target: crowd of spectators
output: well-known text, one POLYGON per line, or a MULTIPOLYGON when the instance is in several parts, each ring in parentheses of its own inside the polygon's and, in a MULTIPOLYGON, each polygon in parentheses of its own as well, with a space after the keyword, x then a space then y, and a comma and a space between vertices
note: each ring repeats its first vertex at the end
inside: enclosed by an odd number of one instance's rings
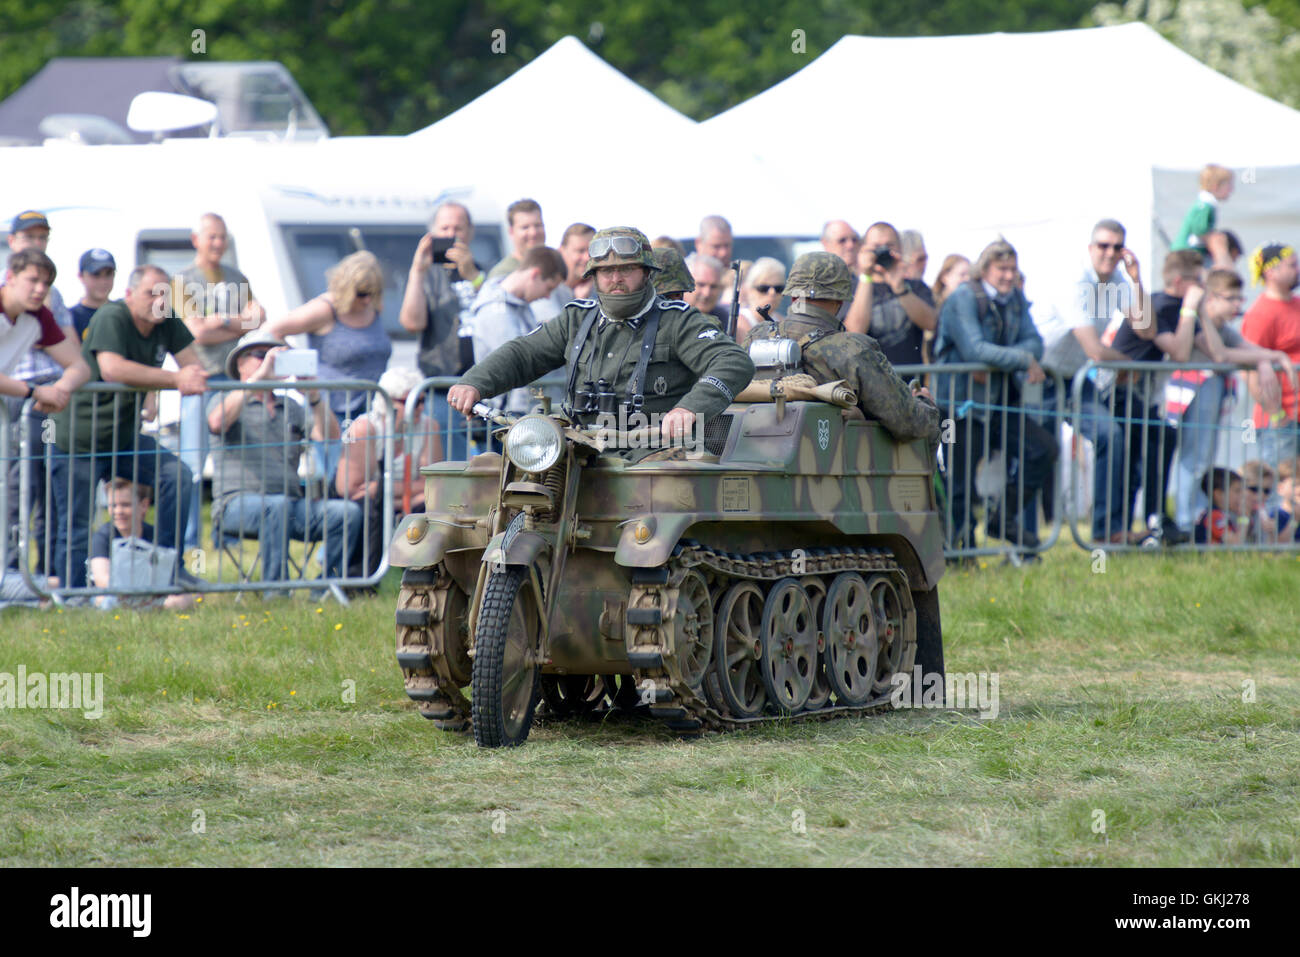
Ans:
MULTIPOLYGON (((593 295, 584 273, 593 226, 574 222, 551 249, 539 203, 523 198, 507 208, 508 255, 494 265, 474 261, 471 214, 455 201, 439 205, 413 255, 401 302, 399 324, 419 339, 416 368, 388 370, 393 345, 380 320, 385 278, 378 258, 363 249, 328 270, 327 292, 280 316, 267 316, 242 273, 223 261, 231 238, 220 215, 206 213, 193 229, 194 262, 173 276, 146 262, 131 270, 122 300, 110 300, 118 263, 109 249, 89 248, 77 263, 84 295, 69 309, 53 285, 58 270, 45 253, 52 223, 41 211, 23 211, 10 222, 8 263, 0 293, 0 389, 7 401, 14 450, 24 429, 32 449, 50 445, 49 454, 10 458, 7 569, 17 568, 16 531, 26 525, 39 573, 60 587, 105 586, 113 576, 114 542, 144 538, 174 555, 200 544, 202 471, 212 464, 212 544, 250 536, 259 540, 263 581, 290 578, 289 540, 323 541, 326 575, 365 574, 378 563, 385 406, 403 423, 405 401, 422 377, 459 375, 502 343, 535 330, 571 300, 593 295), (376 382, 380 389, 317 391, 275 373, 288 336, 303 336, 318 358, 317 378, 376 382), (158 389, 182 394, 179 456, 143 428, 155 415, 158 389), (102 481, 111 518, 90 540, 102 481), (30 508, 18 514, 19 469, 29 469, 30 508), (264 383, 264 390, 212 390, 223 380, 264 383), (137 392, 86 390, 94 383, 121 383, 137 392), (309 494, 313 460, 321 494, 309 494)), ((1099 218, 1081 250, 1081 272, 1051 303, 1057 322, 1051 331, 1034 320, 1015 248, 999 236, 975 257, 948 251, 927 285, 929 258, 922 233, 875 221, 860 233, 845 219, 824 224, 820 245, 848 265, 856 281, 838 316, 846 330, 869 334, 895 365, 937 364, 928 381, 950 424, 942 451, 952 547, 975 545, 979 472, 995 472, 986 536, 1035 548, 1040 518, 1052 520, 1062 447, 1056 408, 1072 403, 1072 382, 1090 362, 1232 363, 1249 368, 1243 375, 1209 368, 1148 373, 1090 369, 1078 386, 1078 437, 1092 447, 1091 538, 1099 544, 1300 541, 1295 488, 1300 322, 1296 252, 1284 243, 1264 244, 1248 260, 1250 282, 1264 288, 1238 328, 1247 287, 1236 268, 1242 245, 1219 221, 1234 184, 1231 170, 1209 165, 1150 297, 1121 222, 1099 218), (1254 456, 1238 470, 1221 468, 1220 438, 1240 380, 1254 400, 1254 456), (942 372, 951 363, 979 363, 981 372, 942 372)), ((725 325, 730 314, 736 239, 726 218, 706 216, 689 251, 667 236, 653 244, 671 260, 676 296, 725 325)), ((466 459, 484 438, 455 425, 442 390, 417 404, 419 448, 396 448, 404 476, 398 509, 423 506, 417 467, 444 457, 466 459)), ((740 341, 765 316, 782 319, 787 263, 767 255, 740 263, 735 335, 740 341)), ((523 413, 533 401, 526 389, 496 399, 502 410, 523 413)))

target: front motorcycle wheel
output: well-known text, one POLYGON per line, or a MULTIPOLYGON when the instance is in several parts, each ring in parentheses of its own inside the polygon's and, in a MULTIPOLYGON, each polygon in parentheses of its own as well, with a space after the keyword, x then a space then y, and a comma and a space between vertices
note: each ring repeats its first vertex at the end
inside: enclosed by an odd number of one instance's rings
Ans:
POLYGON ((479 747, 515 747, 524 743, 530 731, 540 691, 540 664, 537 658, 537 622, 522 593, 528 582, 527 569, 514 567, 490 573, 485 586, 483 602, 477 621, 472 677, 472 716, 475 741, 479 747))

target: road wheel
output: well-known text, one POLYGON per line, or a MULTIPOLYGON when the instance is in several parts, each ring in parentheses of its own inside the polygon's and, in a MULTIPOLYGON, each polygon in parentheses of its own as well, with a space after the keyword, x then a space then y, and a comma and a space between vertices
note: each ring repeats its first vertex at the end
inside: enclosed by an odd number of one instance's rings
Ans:
POLYGON ((768 697, 761 673, 760 659, 762 652, 761 631, 764 602, 762 591, 752 582, 739 582, 727 591, 719 605, 715 629, 714 672, 717 678, 717 687, 731 715, 738 718, 754 717, 761 713, 768 697))
POLYGON ((539 696, 540 670, 537 653, 537 619, 523 592, 528 580, 526 569, 513 567, 489 573, 477 622, 472 679, 472 711, 475 740, 480 747, 511 747, 521 745, 528 737, 539 696))
MULTIPOLYGON (((818 664, 813 689, 805 706, 805 710, 817 710, 823 707, 830 701, 831 689, 826 675, 825 662, 825 641, 824 632, 820 632, 818 643, 818 664)), ((799 580, 809 597, 812 607, 813 620, 820 629, 822 621, 822 612, 828 587, 820 577, 813 575, 806 575, 799 580)))
POLYGON ((762 675, 769 699, 784 713, 792 713, 804 707, 814 687, 818 663, 818 629, 812 613, 812 605, 807 593, 795 578, 785 578, 773 585, 764 606, 761 630, 762 646, 762 675))
POLYGON ((873 690, 878 696, 892 693, 894 674, 911 667, 914 656, 908 661, 908 638, 905 617, 907 613, 897 586, 889 577, 877 574, 867 582, 871 608, 879 641, 879 650, 876 663, 873 690))
POLYGON ((673 617, 673 645, 684 682, 693 689, 699 687, 711 661, 714 642, 714 620, 709 587, 704 577, 696 570, 687 571, 679 586, 673 617))
POLYGON ((877 630, 868 585, 860 575, 854 572, 844 572, 833 580, 822 606, 822 627, 825 643, 826 674, 839 705, 862 706, 872 698, 879 650, 877 630))

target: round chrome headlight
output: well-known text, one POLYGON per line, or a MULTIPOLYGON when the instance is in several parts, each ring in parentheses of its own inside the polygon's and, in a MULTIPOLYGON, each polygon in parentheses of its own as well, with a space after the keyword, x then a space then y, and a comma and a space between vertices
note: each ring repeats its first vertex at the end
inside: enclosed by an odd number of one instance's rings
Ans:
POLYGON ((528 415, 516 422, 507 433, 504 445, 506 455, 515 466, 525 472, 540 473, 549 469, 557 462, 563 449, 563 437, 559 426, 549 417, 538 415, 528 415))

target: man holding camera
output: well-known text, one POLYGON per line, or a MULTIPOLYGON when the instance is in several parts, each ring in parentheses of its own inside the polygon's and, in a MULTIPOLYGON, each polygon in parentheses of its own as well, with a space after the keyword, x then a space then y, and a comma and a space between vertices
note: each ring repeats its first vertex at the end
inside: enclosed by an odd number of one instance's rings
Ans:
POLYGON ((572 362, 565 402, 583 423, 594 424, 600 411, 618 413, 618 408, 593 408, 595 393, 606 393, 617 406, 659 418, 662 435, 667 441, 690 434, 698 417, 706 419, 722 411, 753 377, 754 366, 747 354, 710 319, 685 303, 657 296, 650 277, 660 269, 645 234, 631 226, 602 229, 591 239, 586 275, 595 274, 597 299, 574 300, 556 317, 525 336, 505 343, 469 371, 448 395, 451 405, 468 416, 482 397, 498 395, 572 362))
POLYGON ((259 539, 264 582, 288 579, 288 540, 325 540, 325 574, 331 577, 346 575, 349 561, 362 538, 362 512, 359 503, 334 499, 305 500, 297 468, 304 440, 325 441, 340 438, 339 423, 317 390, 306 390, 309 411, 273 391, 284 380, 276 359, 287 352, 287 343, 264 331, 253 331, 241 338, 227 358, 225 373, 241 382, 264 383, 265 389, 228 391, 213 396, 208 405, 207 426, 214 437, 213 524, 228 536, 255 535, 259 539))
POLYGON ((860 280, 845 320, 846 331, 870 334, 878 341, 887 358, 895 365, 918 364, 922 362, 922 346, 925 331, 934 331, 938 325, 931 292, 921 280, 905 278, 906 264, 902 257, 899 233, 890 223, 878 222, 867 228, 858 256, 860 280))
MULTIPOLYGON (((468 210, 461 204, 448 201, 439 206, 430 221, 429 231, 421 240, 414 254, 399 314, 399 323, 408 331, 419 335, 418 367, 425 377, 458 375, 473 364, 471 309, 487 277, 474 261, 470 246, 475 231, 468 210)), ((433 395, 432 420, 444 433, 444 448, 450 460, 464 460, 467 456, 467 434, 464 428, 455 428, 444 393, 435 389, 433 395)))

